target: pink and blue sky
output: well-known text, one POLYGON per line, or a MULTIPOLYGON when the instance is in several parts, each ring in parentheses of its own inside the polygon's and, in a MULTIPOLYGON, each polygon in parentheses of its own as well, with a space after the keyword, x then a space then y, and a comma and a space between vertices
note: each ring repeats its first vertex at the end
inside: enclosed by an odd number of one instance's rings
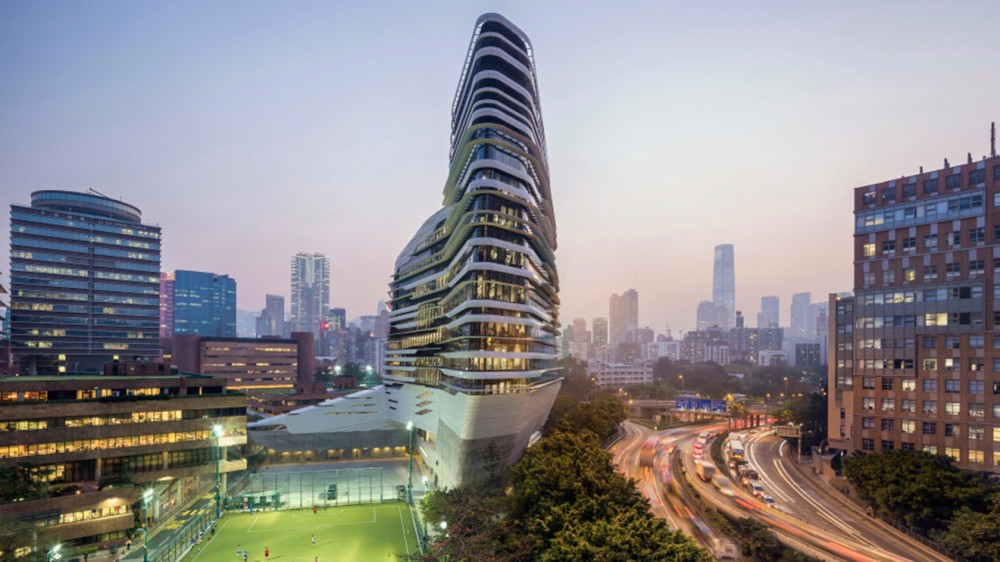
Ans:
MULTIPOLYGON (((761 295, 779 295, 786 324, 791 293, 810 290, 816 298, 851 288, 852 187, 910 174, 987 153, 989 122, 1000 119, 1000 3, 993 1, 788 2, 748 2, 260 2, 3 2, 0 12, 0 206, 27 202, 35 189, 97 190, 141 207, 145 220, 164 228, 163 269, 208 270, 236 277, 241 309, 261 309, 265 293, 289 294, 289 256, 298 250, 327 253, 332 259, 332 302, 354 316, 371 313, 385 293, 395 257, 424 219, 438 208, 447 171, 450 107, 473 25, 484 11, 501 12, 529 33, 535 47, 557 217, 563 321, 607 315, 609 293, 635 288, 640 292, 640 323, 658 330, 693 328, 696 303, 711 296, 712 248, 725 241, 736 246, 737 304, 754 324, 761 295)), ((8 223, 0 234, 0 268, 7 285, 8 223)))

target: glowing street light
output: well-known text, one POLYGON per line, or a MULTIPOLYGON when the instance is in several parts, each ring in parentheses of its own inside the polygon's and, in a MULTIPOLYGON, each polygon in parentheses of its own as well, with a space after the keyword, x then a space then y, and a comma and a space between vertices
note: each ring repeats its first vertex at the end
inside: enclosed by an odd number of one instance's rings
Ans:
POLYGON ((153 497, 154 493, 153 489, 148 489, 143 492, 142 498, 144 506, 144 524, 142 529, 143 533, 143 562, 148 562, 148 544, 149 518, 149 504, 153 497))
POLYGON ((63 557, 58 553, 61 548, 61 544, 56 544, 52 549, 47 552, 46 557, 47 561, 59 560, 63 557))
POLYGON ((412 421, 408 421, 406 427, 406 428, 409 433, 409 474, 407 488, 408 501, 412 505, 413 501, 412 494, 412 483, 413 461, 413 433, 414 425, 412 421))
POLYGON ((216 519, 221 518, 221 480, 220 473, 221 451, 221 445, 220 440, 224 433, 221 425, 215 424, 212 432, 215 438, 216 443, 215 452, 215 472, 216 480, 215 493, 216 515, 216 519))

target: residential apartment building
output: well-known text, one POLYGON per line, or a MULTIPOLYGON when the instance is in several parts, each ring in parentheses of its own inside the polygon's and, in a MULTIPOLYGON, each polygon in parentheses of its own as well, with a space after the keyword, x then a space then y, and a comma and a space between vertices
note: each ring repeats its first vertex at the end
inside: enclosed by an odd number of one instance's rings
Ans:
POLYGON ((169 337, 173 335, 174 331, 174 285, 175 277, 173 273, 160 272, 160 329, 159 334, 161 338, 169 337))
POLYGON ((311 254, 300 252, 291 257, 291 331, 296 332, 311 331, 318 340, 322 324, 326 320, 329 308, 330 296, 330 263, 329 258, 320 253, 311 254))
POLYGON ((145 489, 154 490, 148 514, 155 521, 184 507, 215 485, 216 445, 221 447, 219 469, 222 474, 247 468, 241 447, 246 443, 246 396, 228 390, 224 379, 191 375, 147 377, 91 376, 81 377, 66 375, 53 377, 30 376, 0 377, 0 466, 11 468, 30 463, 26 476, 33 482, 26 498, 10 489, 0 490, 0 517, 17 518, 43 527, 52 541, 71 546, 124 543, 137 521, 135 510, 145 489), (218 442, 214 429, 217 425, 221 431, 218 442))
POLYGON ((850 450, 917 449, 950 456, 966 469, 1000 472, 1000 236, 1000 159, 995 156, 937 170, 855 188, 854 296, 834 295, 830 301, 830 440, 850 450))

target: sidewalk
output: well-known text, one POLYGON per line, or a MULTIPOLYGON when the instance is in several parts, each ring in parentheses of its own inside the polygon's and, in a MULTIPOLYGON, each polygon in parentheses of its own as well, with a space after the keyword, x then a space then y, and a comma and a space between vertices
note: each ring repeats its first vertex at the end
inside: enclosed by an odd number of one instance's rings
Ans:
MULTIPOLYGON (((208 494, 203 496, 186 509, 182 510, 177 516, 153 532, 148 539, 148 547, 150 554, 154 554, 164 547, 173 545, 178 539, 178 535, 185 525, 197 517, 207 514, 214 514, 214 490, 208 494)), ((138 532, 133 537, 132 549, 127 553, 120 556, 121 562, 141 562, 143 558, 143 550, 142 533, 138 532)))

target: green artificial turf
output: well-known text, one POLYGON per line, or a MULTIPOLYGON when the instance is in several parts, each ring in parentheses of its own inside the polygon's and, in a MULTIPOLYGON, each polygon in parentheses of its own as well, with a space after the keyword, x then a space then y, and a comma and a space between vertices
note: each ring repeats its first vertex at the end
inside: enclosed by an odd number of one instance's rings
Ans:
POLYGON ((315 515, 311 509, 227 514, 219 522, 215 536, 196 545, 182 562, 222 562, 243 560, 242 555, 237 557, 238 547, 248 553, 248 562, 265 562, 264 548, 271 549, 268 561, 285 562, 314 562, 317 558, 321 562, 374 562, 399 560, 398 555, 418 553, 417 539, 408 507, 403 501, 383 504, 320 508, 315 515), (315 546, 310 540, 313 534, 317 537, 315 546))

